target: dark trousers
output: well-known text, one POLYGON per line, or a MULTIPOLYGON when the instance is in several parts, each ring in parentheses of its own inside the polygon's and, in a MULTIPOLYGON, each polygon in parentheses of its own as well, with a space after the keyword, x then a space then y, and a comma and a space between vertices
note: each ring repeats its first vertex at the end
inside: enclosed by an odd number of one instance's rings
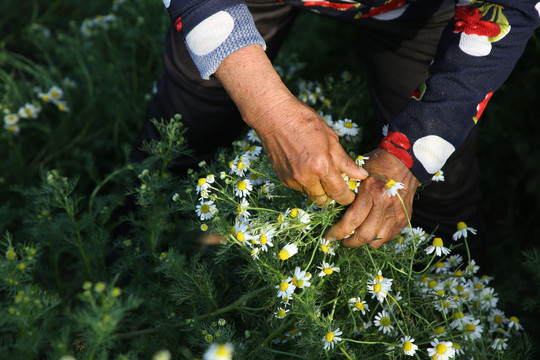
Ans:
MULTIPOLYGON (((378 127, 390 122, 408 100, 411 94, 426 77, 428 67, 435 54, 441 33, 454 13, 454 0, 446 1, 423 19, 383 21, 364 19, 357 21, 362 58, 373 103, 378 127)), ((166 38, 164 70, 157 83, 157 92, 148 108, 148 118, 167 119, 178 113, 182 115, 182 119, 188 130, 187 137, 190 146, 195 152, 195 157, 177 159, 176 165, 179 173, 203 160, 210 160, 218 148, 230 145, 245 127, 236 107, 217 79, 202 80, 183 43, 172 26, 166 38)), ((428 184, 420 193, 413 206, 413 223, 431 233, 438 225, 437 234, 447 238, 456 231, 456 223, 463 220, 470 226, 481 227, 478 181, 479 173, 475 151, 476 128, 463 144, 448 161, 443 169, 446 182, 428 184)), ((257 27, 267 44, 267 53, 271 61, 275 58, 298 13, 298 9, 277 1, 246 1, 257 27)), ((137 141, 138 148, 144 139, 157 139, 159 134, 147 119, 137 141)), ((141 160, 146 155, 138 150, 134 150, 135 160, 141 160)))

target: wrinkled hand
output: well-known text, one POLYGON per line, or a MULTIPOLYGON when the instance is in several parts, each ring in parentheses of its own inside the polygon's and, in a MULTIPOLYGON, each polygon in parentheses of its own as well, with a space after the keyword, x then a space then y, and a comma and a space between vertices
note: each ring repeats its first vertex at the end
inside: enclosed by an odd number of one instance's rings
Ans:
POLYGON ((343 245, 347 247, 356 247, 368 244, 373 248, 377 248, 394 238, 408 223, 407 216, 412 216, 412 202, 419 182, 410 171, 397 157, 382 149, 376 149, 369 154, 369 159, 364 166, 372 176, 363 181, 360 186, 356 198, 347 210, 342 219, 324 236, 329 239, 343 239, 343 245), (404 184, 404 188, 398 191, 407 210, 406 214, 398 195, 390 197, 384 193, 386 189, 386 183, 391 179, 404 184), (349 238, 344 239, 348 234, 354 233, 349 238), (382 175, 386 178, 379 177, 375 175, 382 175))
POLYGON ((338 136, 315 111, 295 98, 290 97, 270 107, 263 117, 267 120, 263 124, 275 124, 268 126, 261 126, 257 131, 274 169, 280 179, 284 185, 301 191, 310 197, 318 205, 323 205, 333 200, 343 205, 348 205, 354 200, 355 195, 349 188, 341 174, 345 173, 351 178, 361 180, 366 178, 367 172, 358 166, 348 155, 340 144, 338 136))
POLYGON ((250 45, 228 56, 217 69, 216 75, 223 85, 237 106, 245 122, 256 131, 279 178, 285 185, 303 192, 319 205, 323 205, 332 199, 343 205, 349 205, 354 199, 354 194, 340 175, 344 173, 351 178, 361 180, 366 178, 367 172, 356 165, 341 146, 337 135, 314 110, 301 102, 288 90, 279 77, 260 45, 250 45))

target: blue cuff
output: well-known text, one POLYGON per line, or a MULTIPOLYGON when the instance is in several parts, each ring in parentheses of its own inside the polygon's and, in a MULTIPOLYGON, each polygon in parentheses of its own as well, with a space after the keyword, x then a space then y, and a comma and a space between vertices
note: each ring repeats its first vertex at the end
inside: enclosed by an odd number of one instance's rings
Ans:
POLYGON ((203 79, 209 79, 212 74, 214 74, 221 63, 227 56, 249 45, 258 44, 266 50, 266 45, 264 40, 256 28, 251 14, 245 4, 239 4, 218 12, 210 16, 201 22, 196 26, 187 34, 185 39, 188 50, 203 79))

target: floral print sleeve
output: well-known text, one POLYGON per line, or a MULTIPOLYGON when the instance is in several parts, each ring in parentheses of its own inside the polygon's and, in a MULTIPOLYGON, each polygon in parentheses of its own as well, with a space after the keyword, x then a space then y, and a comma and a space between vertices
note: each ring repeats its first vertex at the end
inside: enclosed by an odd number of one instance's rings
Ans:
POLYGON ((540 3, 536 0, 458 0, 454 18, 446 28, 440 41, 436 57, 431 65, 428 79, 412 95, 408 103, 396 118, 391 122, 388 133, 381 142, 379 146, 399 157, 421 182, 428 180, 442 168, 448 158, 463 141, 479 119, 492 94, 507 78, 524 50, 526 43, 540 22, 540 3))

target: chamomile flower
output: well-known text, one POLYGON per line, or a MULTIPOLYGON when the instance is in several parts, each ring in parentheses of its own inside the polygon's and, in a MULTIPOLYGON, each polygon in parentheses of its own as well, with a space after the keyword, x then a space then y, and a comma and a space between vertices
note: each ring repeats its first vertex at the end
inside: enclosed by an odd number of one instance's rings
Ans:
POLYGON ((245 146, 247 147, 243 150, 245 151, 243 157, 243 158, 247 157, 251 160, 255 159, 260 155, 262 151, 262 147, 261 146, 253 145, 251 146, 245 146))
POLYGON ((464 324, 463 330, 464 332, 464 336, 466 339, 475 340, 480 338, 483 331, 483 325, 480 324, 480 320, 476 319, 468 322, 464 324))
POLYGON ((523 330, 523 326, 520 323, 519 319, 515 316, 511 316, 510 318, 509 316, 508 328, 511 329, 515 329, 516 331, 523 330))
POLYGON ((238 182, 235 187, 235 195, 239 197, 248 197, 253 188, 251 183, 249 179, 246 178, 238 182))
POLYGON ((292 340, 302 335, 300 329, 295 327, 295 328, 290 329, 289 331, 285 333, 285 337, 286 336, 292 340))
POLYGON ((9 125, 16 125, 19 121, 20 119, 18 115, 17 114, 9 113, 4 116, 4 123, 6 126, 9 125))
POLYGON ((443 171, 441 170, 440 170, 434 174, 431 180, 435 182, 443 182, 445 180, 443 171))
POLYGON ((411 336, 405 336, 400 339, 401 343, 401 347, 405 355, 412 356, 414 356, 418 348, 418 346, 414 343, 415 339, 410 337, 411 336))
POLYGON ((428 246, 425 250, 428 255, 434 252, 435 252, 437 256, 442 256, 443 254, 446 255, 450 253, 450 249, 445 247, 442 238, 437 237, 433 239, 432 245, 428 246))
POLYGON ((272 242, 275 231, 276 230, 274 228, 266 227, 263 228, 262 228, 258 238, 257 239, 257 243, 261 246, 261 250, 263 251, 267 251, 269 247, 273 247, 273 242, 272 242))
POLYGON ((230 174, 233 174, 239 176, 245 176, 245 174, 249 167, 251 162, 248 156, 238 156, 230 163, 230 167, 231 169, 230 174))
POLYGON ((334 128, 336 132, 339 136, 356 136, 359 132, 359 126, 350 119, 346 119, 342 120, 338 120, 334 125, 334 128))
POLYGON ((297 208, 292 208, 294 209, 289 209, 286 211, 286 215, 290 216, 292 218, 297 220, 302 223, 307 224, 311 223, 310 222, 310 218, 309 213, 301 209, 297 208))
POLYGON ((237 206, 237 210, 239 217, 240 217, 245 220, 247 220, 251 215, 251 213, 247 210, 250 205, 247 199, 246 198, 242 198, 240 202, 237 206))
POLYGON ((453 235, 453 240, 456 241, 462 237, 467 238, 467 235, 469 232, 475 235, 478 232, 474 228, 468 227, 465 222, 458 222, 457 226, 457 230, 453 235))
POLYGON ((362 166, 366 163, 364 162, 370 158, 367 156, 360 155, 356 157, 355 161, 357 165, 362 166))
POLYGON ((198 179, 198 180, 196 188, 196 191, 198 194, 204 191, 206 191, 210 188, 211 184, 212 183, 208 182, 207 177, 202 177, 198 179))
POLYGON ((509 339, 505 338, 495 338, 491 346, 492 349, 496 351, 504 351, 508 347, 507 340, 509 339))
POLYGON ((350 178, 345 174, 341 174, 344 179, 350 190, 356 193, 358 192, 358 189, 361 183, 361 180, 358 180, 350 178))
POLYGON ((293 243, 289 243, 286 245, 279 251, 278 256, 282 261, 284 261, 295 255, 298 251, 298 247, 294 244, 293 243))
POLYGON ((324 344, 324 349, 327 350, 333 349, 336 344, 342 340, 343 339, 339 336, 343 333, 342 332, 339 327, 337 329, 332 331, 328 331, 322 340, 324 344))
POLYGON ((375 316, 374 325, 379 328, 377 329, 385 334, 390 334, 394 328, 392 325, 392 320, 391 322, 390 315, 385 311, 387 310, 384 310, 380 312, 375 316))
POLYGON ((269 198, 273 195, 273 191, 275 187, 275 184, 271 182, 268 181, 261 186, 261 191, 264 196, 268 198, 269 198))
POLYGON ((452 345, 454 344, 449 341, 444 341, 440 342, 436 337, 431 344, 432 348, 428 348, 427 350, 430 357, 435 360, 447 360, 451 358, 454 358, 455 354, 455 350, 452 345))
POLYGON ((389 197, 395 196, 398 192, 399 189, 403 189, 404 188, 404 184, 400 182, 397 182, 392 179, 385 184, 386 189, 383 193, 383 197, 386 193, 389 197))
POLYGON ((309 281, 311 278, 311 274, 303 270, 302 271, 300 267, 295 267, 295 268, 291 282, 292 282, 292 284, 301 289, 306 288, 311 286, 311 284, 309 281))
POLYGON ((38 116, 41 109, 41 108, 32 104, 28 103, 26 103, 23 107, 19 108, 18 113, 17 113, 20 118, 32 119, 36 119, 38 116))
POLYGON ((474 259, 471 259, 468 265, 467 265, 465 269, 465 273, 470 276, 476 274, 480 267, 477 265, 474 259))
POLYGON ((208 201, 206 201, 202 202, 196 206, 196 212, 197 214, 200 218, 200 220, 204 221, 212 218, 217 210, 217 208, 212 200, 208 201))
POLYGON ((251 249, 250 254, 253 259, 259 259, 259 256, 261 249, 257 247, 255 247, 251 249))
POLYGON ((334 266, 334 263, 331 264, 323 261, 321 265, 316 267, 321 270, 319 274, 319 277, 323 277, 327 275, 330 275, 335 272, 340 272, 340 268, 334 266))
POLYGON ((296 287, 292 282, 292 277, 288 277, 287 279, 281 281, 279 285, 275 286, 277 290, 278 288, 277 297, 284 299, 285 298, 290 298, 294 292, 294 291, 296 287))
POLYGON ((366 313, 366 311, 369 311, 369 307, 367 303, 360 298, 359 297, 356 297, 349 299, 348 303, 352 310, 356 312, 360 311, 364 316, 366 313))
POLYGON ((249 223, 242 221, 237 220, 232 230, 233 235, 236 239, 237 240, 242 243, 246 240, 246 242, 252 239, 253 237, 250 230, 249 229, 249 223))
POLYGON ((258 135, 255 130, 251 129, 250 129, 247 134, 249 141, 254 142, 261 143, 261 141, 258 135))
POLYGON ((228 343, 223 344, 219 344, 213 343, 208 349, 203 356, 203 360, 232 360, 233 356, 233 352, 234 348, 232 344, 228 343))
POLYGON ((290 310, 288 309, 284 309, 283 307, 279 307, 277 311, 274 314, 275 317, 279 319, 281 319, 285 318, 287 314, 290 310))
POLYGON ((326 254, 333 255, 331 256, 335 255, 333 243, 326 239, 322 238, 321 238, 319 242, 319 250, 326 254))
POLYGON ((372 297, 377 299, 378 301, 382 303, 388 294, 391 289, 393 279, 383 278, 381 270, 379 270, 377 275, 372 278, 374 279, 369 280, 367 284, 368 291, 371 293, 372 297))

